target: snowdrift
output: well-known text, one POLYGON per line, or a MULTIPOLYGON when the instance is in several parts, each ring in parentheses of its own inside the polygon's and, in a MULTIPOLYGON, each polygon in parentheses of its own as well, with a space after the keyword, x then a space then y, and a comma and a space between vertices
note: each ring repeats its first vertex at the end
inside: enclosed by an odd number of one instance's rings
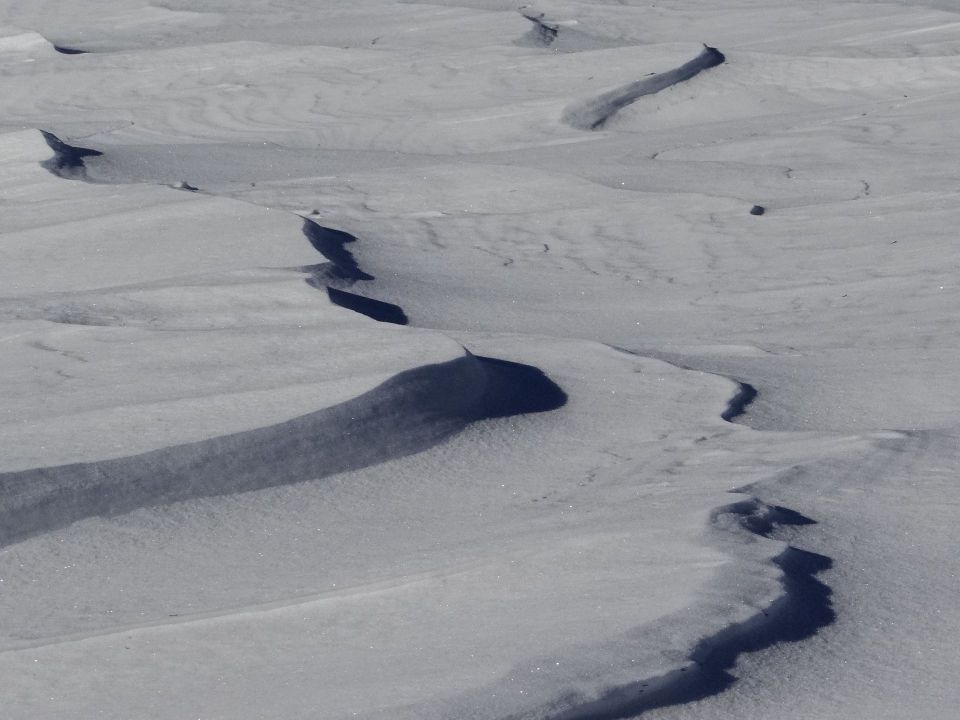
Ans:
POLYGON ((147 506, 206 496, 247 491, 287 483, 300 482, 362 467, 423 450, 462 428, 466 423, 483 418, 552 409, 566 401, 563 392, 537 370, 526 366, 481 358, 466 353, 456 360, 406 371, 353 400, 272 426, 116 459, 0 474, 0 544, 6 544, 34 533, 52 530, 89 516, 118 514, 147 506))

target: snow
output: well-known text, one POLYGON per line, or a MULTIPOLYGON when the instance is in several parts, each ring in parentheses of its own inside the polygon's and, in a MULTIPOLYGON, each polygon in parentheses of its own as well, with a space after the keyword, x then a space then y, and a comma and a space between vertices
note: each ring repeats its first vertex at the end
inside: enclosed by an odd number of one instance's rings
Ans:
POLYGON ((4 717, 309 718, 951 718, 956 713, 960 577, 956 515, 960 404, 955 114, 960 27, 953 3, 801 2, 681 3, 468 0, 251 3, 107 0, 91 8, 61 0, 0 0, 0 609, 4 717))
POLYGON ((462 358, 464 349, 446 336, 411 330, 399 339, 393 327, 373 324, 351 312, 336 308, 305 282, 306 269, 323 259, 303 235, 304 219, 235 201, 148 185, 109 186, 66 181, 40 167, 53 152, 37 131, 2 135, 0 169, 5 196, 17 202, 4 217, 1 313, 4 353, 11 365, 3 377, 3 471, 125 456, 278 423, 351 398, 410 368, 462 358))

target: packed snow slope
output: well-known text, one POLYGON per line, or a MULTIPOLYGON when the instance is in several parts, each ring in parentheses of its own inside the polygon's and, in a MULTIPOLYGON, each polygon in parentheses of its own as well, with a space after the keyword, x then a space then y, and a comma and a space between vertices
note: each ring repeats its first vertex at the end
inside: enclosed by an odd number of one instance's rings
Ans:
POLYGON ((745 0, 736 3, 459 0, 347 0, 250 2, 0 0, 0 617, 0 697, 5 718, 302 718, 307 719, 952 718, 960 701, 958 488, 960 436, 957 197, 960 18, 952 2, 745 0))

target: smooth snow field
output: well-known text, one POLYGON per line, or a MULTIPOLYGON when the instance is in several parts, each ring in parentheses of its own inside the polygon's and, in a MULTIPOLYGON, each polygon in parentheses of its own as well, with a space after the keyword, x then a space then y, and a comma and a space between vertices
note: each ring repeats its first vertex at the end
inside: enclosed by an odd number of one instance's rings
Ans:
POLYGON ((960 55, 960 4, 952 0, 666 0, 268 0, 0 0, 0 718, 14 720, 724 720, 952 720, 960 715, 960 55))

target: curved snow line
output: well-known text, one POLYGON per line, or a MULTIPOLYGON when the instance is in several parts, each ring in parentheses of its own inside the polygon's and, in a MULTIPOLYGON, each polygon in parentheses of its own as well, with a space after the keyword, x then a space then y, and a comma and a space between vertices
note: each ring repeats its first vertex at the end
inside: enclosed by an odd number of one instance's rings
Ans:
MULTIPOLYGON (((796 642, 810 637, 835 619, 830 588, 815 578, 833 564, 827 557, 788 546, 772 561, 781 571, 782 595, 765 609, 744 621, 729 626, 698 642, 688 656, 688 663, 666 674, 613 689, 598 699, 551 716, 551 720, 616 720, 635 717, 649 710, 691 702, 718 693, 737 681, 730 672, 740 654, 757 651, 782 642, 796 642)), ((766 505, 755 497, 716 509, 710 519, 715 529, 740 535, 746 542, 753 535, 771 539, 780 527, 814 524, 813 520, 787 508, 766 505)))
POLYGON ((722 64, 726 59, 723 53, 715 48, 705 45, 703 51, 693 59, 675 69, 648 77, 610 91, 590 100, 572 105, 565 110, 563 118, 569 125, 582 130, 595 130, 600 128, 621 109, 646 95, 654 94, 693 77, 702 71, 722 64))
POLYGON ((663 362, 679 369, 694 372, 699 372, 723 378, 737 385, 737 391, 727 402, 727 406, 720 416, 724 421, 733 422, 739 417, 746 414, 748 408, 760 394, 754 386, 730 376, 719 373, 702 370, 655 355, 646 355, 621 347, 613 345, 607 345, 613 349, 631 355, 639 357, 645 357, 663 362))
MULTIPOLYGON (((781 594, 765 609, 744 621, 732 624, 697 642, 687 656, 687 663, 665 674, 610 689, 598 698, 546 716, 553 720, 617 720, 635 717, 650 710, 691 702, 720 692, 737 681, 730 672, 740 654, 758 651, 781 642, 795 642, 811 637, 836 618, 830 599, 832 592, 828 586, 816 579, 818 574, 833 566, 830 558, 785 544, 784 550, 770 561, 780 569, 781 594)), ((715 531, 728 533, 748 544, 753 536, 775 540, 780 528, 815 524, 813 520, 787 508, 767 505, 755 497, 714 509, 711 514, 711 524, 715 531)), ((738 388, 720 417, 729 422, 742 414, 759 393, 752 385, 715 373, 710 373, 737 383, 738 388)), ((681 369, 702 372, 667 360, 661 360, 681 369)), ((609 347, 636 356, 640 354, 621 347, 609 347)))
POLYGON ((433 446, 475 420, 556 409, 566 402, 565 393, 536 368, 473 355, 466 351, 456 360, 415 368, 398 374, 372 390, 346 402, 271 426, 104 461, 32 469, 0 474, 0 546, 43 532, 51 531, 92 516, 113 516, 144 507, 201 497, 229 494, 315 479, 409 455, 433 446))

